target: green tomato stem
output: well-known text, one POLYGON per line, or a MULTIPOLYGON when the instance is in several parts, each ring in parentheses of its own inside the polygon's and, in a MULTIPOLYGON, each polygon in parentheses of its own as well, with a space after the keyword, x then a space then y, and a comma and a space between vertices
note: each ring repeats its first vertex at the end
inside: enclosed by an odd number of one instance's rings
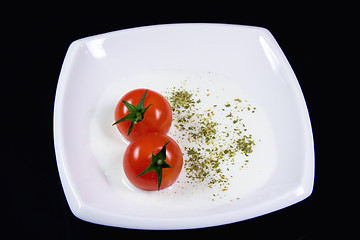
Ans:
POLYGON ((117 124, 125 121, 129 121, 131 122, 130 126, 128 130, 128 134, 127 135, 129 136, 133 129, 134 125, 142 121, 144 118, 145 113, 152 104, 151 104, 145 108, 144 105, 145 100, 147 93, 148 90, 146 90, 143 95, 137 106, 134 106, 127 102, 123 100, 122 101, 129 111, 129 114, 122 118, 123 119, 118 120, 114 123, 111 125, 115 125, 117 124))
POLYGON ((162 169, 165 168, 171 168, 171 166, 165 161, 166 159, 166 147, 169 142, 165 142, 165 144, 162 148, 156 155, 152 154, 152 161, 150 165, 141 173, 136 177, 146 174, 150 172, 155 171, 155 172, 157 176, 158 186, 158 190, 160 190, 160 188, 162 180, 162 169))

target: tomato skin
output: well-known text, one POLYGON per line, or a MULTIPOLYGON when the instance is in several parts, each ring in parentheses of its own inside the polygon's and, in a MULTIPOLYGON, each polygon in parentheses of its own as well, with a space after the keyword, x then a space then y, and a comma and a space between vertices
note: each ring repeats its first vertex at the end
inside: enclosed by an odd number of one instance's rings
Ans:
MULTIPOLYGON (((149 89, 146 96, 144 104, 145 107, 152 104, 146 112, 145 112, 143 120, 134 125, 133 130, 128 137, 128 131, 131 123, 128 121, 116 124, 119 131, 125 139, 129 141, 134 141, 138 137, 147 133, 153 132, 157 132, 165 134, 169 131, 172 121, 172 110, 170 105, 166 98, 160 94, 154 91, 149 89)), ((115 112, 115 121, 121 119, 130 113, 125 104, 121 101, 123 100, 135 106, 138 104, 144 93, 147 89, 136 89, 127 93, 121 98, 116 107, 115 112)))
POLYGON ((123 166, 125 174, 130 182, 136 187, 143 190, 150 191, 158 190, 158 185, 156 173, 153 171, 137 177, 141 173, 151 164, 152 154, 156 155, 161 150, 165 143, 169 141, 166 150, 166 161, 172 168, 163 168, 162 173, 162 180, 160 190, 169 187, 175 182, 181 171, 183 164, 183 158, 182 153, 177 143, 170 137, 164 134, 156 133, 149 133, 139 137, 128 145, 127 149, 125 150, 123 162, 123 166))

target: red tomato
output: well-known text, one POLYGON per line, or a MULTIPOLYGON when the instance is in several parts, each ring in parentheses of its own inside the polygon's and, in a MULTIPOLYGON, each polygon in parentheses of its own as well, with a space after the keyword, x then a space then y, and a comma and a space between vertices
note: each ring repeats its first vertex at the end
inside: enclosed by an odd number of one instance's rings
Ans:
POLYGON ((136 89, 131 91, 124 95, 118 103, 115 110, 115 121, 118 121, 123 118, 127 116, 130 112, 124 101, 127 102, 136 107, 139 103, 143 96, 146 95, 145 100, 142 105, 145 107, 145 111, 142 117, 140 114, 140 120, 135 122, 131 131, 129 135, 129 129, 131 125, 131 121, 124 121, 119 123, 115 123, 120 133, 130 142, 134 140, 138 137, 147 133, 153 132, 157 132, 166 134, 169 130, 171 126, 172 120, 172 110, 170 105, 166 98, 160 94, 156 92, 148 89, 145 95, 146 89, 136 89))
POLYGON ((162 189, 168 187, 174 183, 179 175, 183 164, 183 158, 182 153, 177 143, 170 137, 164 134, 156 133, 150 133, 141 136, 129 144, 124 154, 123 165, 124 171, 129 181, 136 187, 140 189, 150 191, 162 189), (160 188, 158 188, 158 178, 155 171, 151 171, 141 175, 154 161, 152 161, 154 156, 159 154, 166 143, 169 142, 166 146, 166 155, 165 162, 172 168, 162 168, 162 178, 160 188))

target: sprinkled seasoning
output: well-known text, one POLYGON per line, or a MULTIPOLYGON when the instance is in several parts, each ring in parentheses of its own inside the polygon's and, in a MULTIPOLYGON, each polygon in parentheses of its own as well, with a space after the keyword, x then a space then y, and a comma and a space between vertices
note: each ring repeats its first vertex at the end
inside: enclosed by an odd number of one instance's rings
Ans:
MULTIPOLYGON (((186 171, 186 177, 194 183, 204 183, 211 188, 215 185, 219 186, 222 192, 228 191, 229 187, 229 180, 232 176, 228 173, 230 168, 238 161, 237 155, 240 154, 248 157, 253 151, 255 143, 251 134, 248 134, 246 126, 242 118, 239 117, 240 113, 245 111, 251 113, 255 113, 256 108, 253 107, 244 100, 237 98, 224 103, 219 103, 212 105, 211 109, 204 108, 201 103, 206 102, 206 98, 210 98, 213 94, 207 89, 202 99, 198 98, 200 94, 200 89, 192 90, 186 90, 182 87, 178 88, 175 87, 163 93, 169 101, 173 111, 173 123, 176 129, 175 133, 176 137, 182 140, 184 144, 180 144, 184 155, 184 168, 186 171), (224 115, 224 121, 219 122, 214 119, 219 114, 224 115)), ((246 159, 239 169, 240 170, 247 167, 249 159, 246 159)), ((219 196, 219 194, 213 194, 213 196, 219 196)))

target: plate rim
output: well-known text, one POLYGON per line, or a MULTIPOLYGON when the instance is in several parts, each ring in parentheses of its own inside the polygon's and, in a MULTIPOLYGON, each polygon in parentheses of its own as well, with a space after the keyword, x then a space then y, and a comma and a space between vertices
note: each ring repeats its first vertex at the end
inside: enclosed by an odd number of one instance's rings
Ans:
MULTIPOLYGON (((232 24, 214 23, 174 23, 172 24, 161 24, 137 27, 113 31, 83 38, 73 41, 70 45, 65 56, 60 73, 55 96, 53 118, 53 129, 54 143, 57 165, 61 181, 67 201, 72 212, 75 216, 83 220, 98 224, 117 227, 121 227, 137 229, 186 229, 207 227, 221 225, 245 220, 267 214, 300 202, 310 196, 313 190, 315 174, 315 157, 313 136, 310 118, 306 102, 299 83, 293 70, 285 55, 270 31, 262 27, 232 24), (200 27, 205 26, 210 26, 255 29, 260 31, 270 39, 272 44, 276 49, 276 53, 281 59, 281 63, 286 65, 286 76, 291 79, 292 84, 292 88, 296 88, 294 92, 298 93, 297 99, 301 101, 296 103, 301 104, 301 109, 302 121, 304 121, 306 131, 305 135, 306 139, 306 170, 299 188, 303 188, 304 193, 297 198, 290 201, 286 204, 279 204, 273 203, 275 207, 264 206, 260 214, 252 214, 247 210, 248 217, 236 218, 238 211, 229 215, 228 212, 220 215, 228 216, 226 221, 222 220, 218 220, 212 216, 210 220, 208 216, 198 218, 206 221, 201 221, 197 224, 185 224, 189 217, 183 217, 176 219, 169 219, 163 218, 154 220, 152 217, 153 224, 150 228, 147 224, 139 224, 139 220, 148 220, 151 218, 137 217, 133 217, 122 215, 105 213, 98 209, 93 208, 86 203, 82 202, 81 197, 77 195, 76 187, 67 172, 69 167, 65 160, 64 153, 65 151, 61 145, 64 137, 61 132, 62 121, 60 109, 62 109, 64 96, 69 79, 69 70, 74 60, 74 57, 79 50, 79 46, 84 43, 99 38, 110 38, 115 35, 130 31, 141 31, 144 29, 152 29, 168 27, 177 27, 180 26, 196 26, 200 27), (99 218, 98 214, 103 215, 107 215, 108 219, 99 218), (120 221, 120 219, 125 220, 118 224, 114 224, 114 220, 120 221), (163 226, 163 221, 167 221, 168 226, 163 226)), ((194 219, 194 217, 189 218, 194 219)))

